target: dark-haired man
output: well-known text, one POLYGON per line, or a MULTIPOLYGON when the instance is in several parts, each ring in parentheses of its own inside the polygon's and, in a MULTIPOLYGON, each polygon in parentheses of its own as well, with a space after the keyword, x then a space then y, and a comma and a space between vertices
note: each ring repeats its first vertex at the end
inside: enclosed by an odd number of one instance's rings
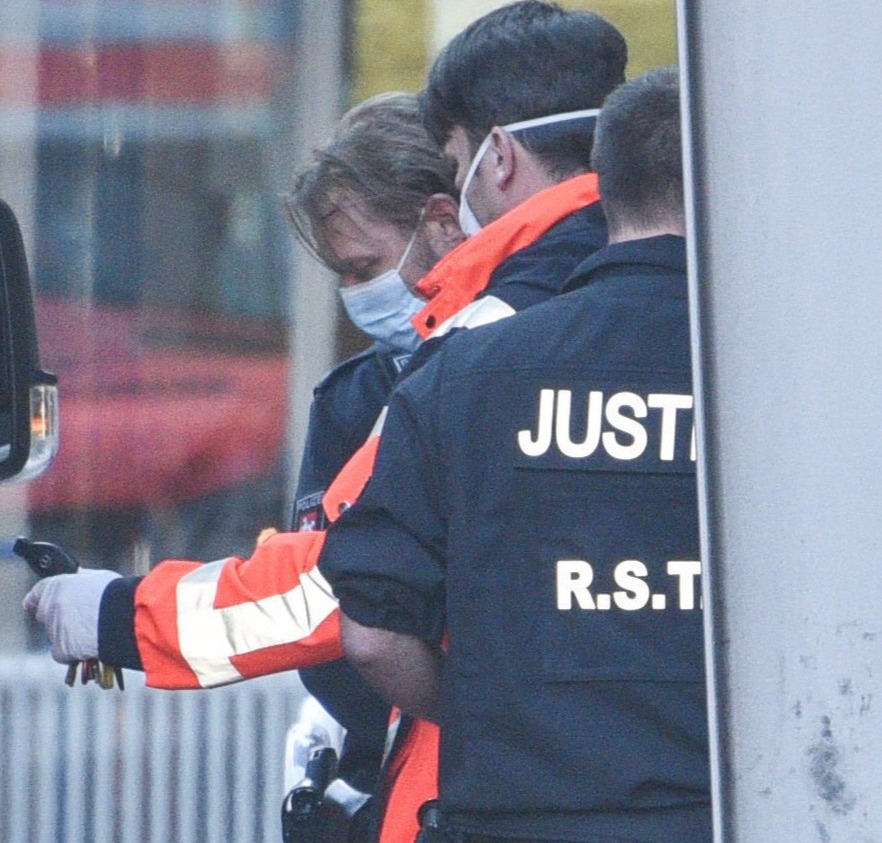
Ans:
POLYGON ((692 412, 679 105, 676 73, 653 72, 611 94, 600 116, 593 157, 610 226, 610 245, 581 263, 564 295, 490 327, 455 337, 394 393, 374 473, 366 492, 329 533, 322 565, 341 602, 345 651, 376 686, 406 711, 441 722, 440 823, 455 841, 709 842, 711 838, 692 412))
POLYGON ((471 236, 486 228, 483 238, 465 245, 420 282, 417 289, 433 300, 415 319, 424 336, 434 333, 455 313, 459 324, 466 323, 476 310, 497 316, 523 309, 560 292, 562 282, 581 260, 606 242, 605 224, 590 163, 594 122, 603 98, 624 80, 628 54, 624 38, 611 23, 588 11, 567 10, 543 0, 520 0, 486 14, 453 38, 442 50, 431 69, 422 96, 424 122, 430 133, 457 163, 456 183, 460 190, 460 225, 471 236))

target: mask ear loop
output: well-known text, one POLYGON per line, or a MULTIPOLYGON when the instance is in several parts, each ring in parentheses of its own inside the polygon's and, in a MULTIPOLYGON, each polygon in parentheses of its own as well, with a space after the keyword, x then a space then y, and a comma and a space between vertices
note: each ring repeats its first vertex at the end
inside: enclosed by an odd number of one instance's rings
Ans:
MULTIPOLYGON (((395 270, 400 277, 401 270, 409 255, 415 242, 417 234, 423 221, 426 210, 425 204, 420 212, 417 222, 413 230, 411 237, 403 254, 397 265, 395 270)), ((409 290, 411 285, 406 285, 409 290)))
POLYGON ((503 126, 506 131, 513 132, 546 125, 550 125, 561 122, 580 119, 595 118, 600 114, 600 109, 587 109, 561 113, 521 121, 503 126))
POLYGON ((465 199, 465 195, 469 185, 473 178, 489 146, 491 136, 489 134, 482 142, 472 160, 463 182, 461 190, 461 199, 465 199))
POLYGON ((475 174, 489 147, 490 134, 482 142, 473 158, 465 177, 460 192, 460 211, 459 216, 460 226, 467 235, 472 235, 478 232, 482 227, 468 203, 467 192, 475 174))

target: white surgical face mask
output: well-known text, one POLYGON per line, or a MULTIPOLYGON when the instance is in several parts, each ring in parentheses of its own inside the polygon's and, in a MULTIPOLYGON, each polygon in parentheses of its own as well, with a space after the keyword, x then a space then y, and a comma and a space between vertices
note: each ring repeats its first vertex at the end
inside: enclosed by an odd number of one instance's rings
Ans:
MULTIPOLYGON (((460 227, 467 236, 472 236, 481 230, 482 226, 469 205, 467 197, 467 192, 473 178, 490 144, 491 137, 489 134, 480 145, 473 159, 467 172, 460 191, 459 219, 460 227)), ((577 111, 555 114, 509 124, 502 127, 505 131, 514 132, 544 125, 548 125, 560 122, 596 117, 599 113, 599 109, 589 109, 577 111)))
POLYGON ((368 281, 338 290, 344 306, 353 323, 369 336, 399 351, 414 351, 420 343, 420 338, 410 321, 427 303, 414 295, 402 279, 400 271, 409 254, 415 240, 418 227, 414 232, 397 266, 368 281))

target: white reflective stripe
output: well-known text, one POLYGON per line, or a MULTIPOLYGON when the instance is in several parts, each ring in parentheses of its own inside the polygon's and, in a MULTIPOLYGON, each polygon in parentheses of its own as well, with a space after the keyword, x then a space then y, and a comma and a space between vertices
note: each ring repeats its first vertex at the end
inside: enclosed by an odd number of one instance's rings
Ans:
POLYGON ((368 437, 369 438, 381 435, 382 429, 383 429, 388 412, 388 407, 384 406, 380 412, 377 419, 374 424, 368 437))
POLYGON ((238 681, 243 678, 231 662, 231 657, 273 646, 292 643, 307 637, 338 608, 330 586, 316 567, 301 575, 299 585, 287 593, 220 609, 214 608, 218 582, 223 568, 230 560, 224 559, 204 565, 183 577, 177 585, 178 631, 180 651, 202 686, 207 687, 238 681))
POLYGON ((429 337, 433 338, 442 336, 454 329, 461 328, 473 328, 492 323, 515 314, 516 312, 512 307, 500 299, 493 296, 485 296, 471 303, 441 324, 429 337))

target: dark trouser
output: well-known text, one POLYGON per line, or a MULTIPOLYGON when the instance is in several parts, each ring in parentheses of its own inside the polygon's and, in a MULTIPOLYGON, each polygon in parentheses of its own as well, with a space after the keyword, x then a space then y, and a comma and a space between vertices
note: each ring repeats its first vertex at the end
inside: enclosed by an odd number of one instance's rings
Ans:
POLYGON ((437 800, 433 800, 424 804, 420 811, 420 818, 421 830, 415 843, 553 843, 553 841, 526 838, 502 837, 470 833, 452 828, 448 822, 437 800))
POLYGON ((531 838, 518 838, 490 836, 481 834, 473 834, 448 828, 442 829, 424 828, 417 838, 416 843, 551 843, 547 841, 542 841, 531 838))

